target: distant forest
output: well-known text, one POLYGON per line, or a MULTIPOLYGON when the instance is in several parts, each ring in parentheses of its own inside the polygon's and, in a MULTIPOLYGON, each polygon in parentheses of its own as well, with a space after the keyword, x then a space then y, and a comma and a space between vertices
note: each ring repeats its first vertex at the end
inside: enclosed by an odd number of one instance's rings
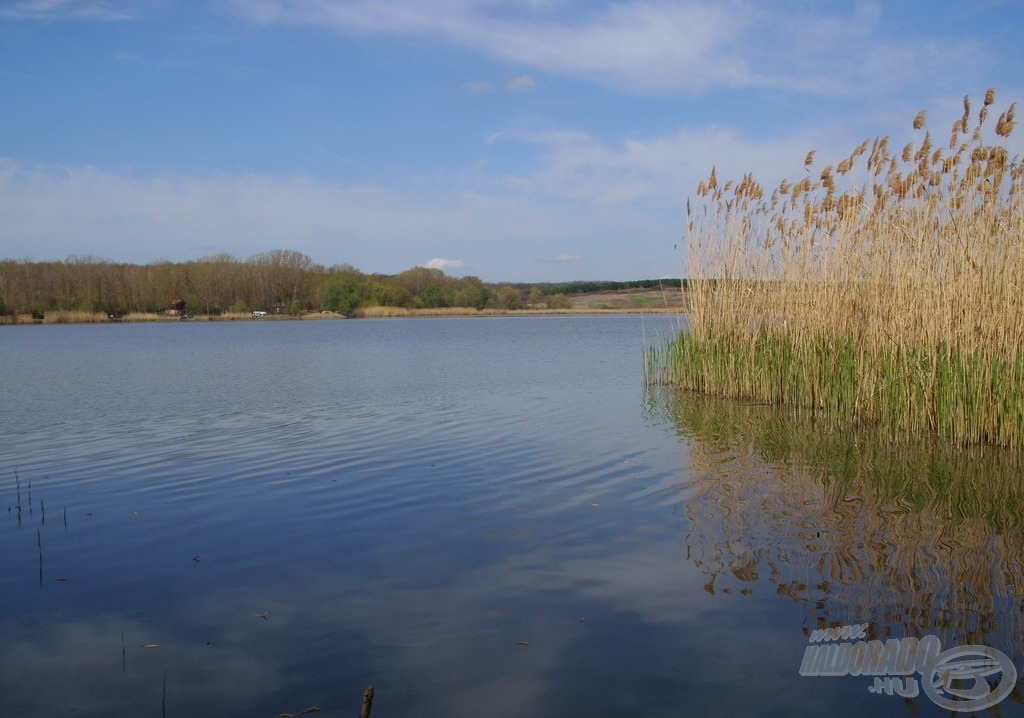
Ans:
POLYGON ((0 260, 0 314, 25 313, 40 315, 53 310, 102 312, 113 315, 140 312, 162 312, 182 305, 187 313, 215 315, 231 312, 265 311, 286 314, 326 310, 348 315, 360 307, 389 306, 416 308, 456 307, 514 309, 528 306, 569 307, 572 294, 633 288, 680 287, 680 279, 656 279, 625 282, 589 281, 554 283, 486 283, 474 276, 452 277, 437 269, 414 267, 396 275, 366 274, 347 264, 324 267, 304 254, 291 250, 273 250, 241 260, 225 253, 182 263, 160 261, 144 265, 118 263, 90 256, 72 256, 63 261, 0 260))

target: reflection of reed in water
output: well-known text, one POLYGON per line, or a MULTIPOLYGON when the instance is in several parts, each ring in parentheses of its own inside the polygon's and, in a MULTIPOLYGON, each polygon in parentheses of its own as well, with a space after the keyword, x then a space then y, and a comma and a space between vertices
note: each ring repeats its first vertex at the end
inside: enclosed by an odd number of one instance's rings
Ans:
POLYGON ((895 446, 876 433, 841 432, 816 426, 813 418, 796 416, 768 407, 693 395, 664 395, 664 406, 689 441, 690 466, 686 512, 691 527, 687 540, 689 557, 711 578, 705 588, 712 593, 751 593, 758 578, 767 578, 780 593, 802 603, 808 615, 806 630, 847 623, 872 622, 876 637, 938 635, 945 645, 986 644, 1002 649, 1020 666, 1024 637, 1018 597, 1024 596, 1024 491, 1021 454, 991 447, 959 450, 936 442, 895 446))

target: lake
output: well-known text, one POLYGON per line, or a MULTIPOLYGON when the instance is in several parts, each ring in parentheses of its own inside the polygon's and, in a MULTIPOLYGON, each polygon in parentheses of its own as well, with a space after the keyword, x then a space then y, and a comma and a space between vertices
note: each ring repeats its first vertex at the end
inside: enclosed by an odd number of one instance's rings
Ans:
POLYGON ((318 707, 322 716, 357 716, 366 686, 376 686, 372 716, 781 716, 944 715, 987 700, 1001 716, 1024 715, 1024 699, 1009 673, 1024 668, 1024 541, 1020 455, 990 448, 956 451, 935 442, 899 448, 868 432, 842 431, 817 418, 741 403, 646 389, 642 348, 679 329, 678 318, 663 316, 536 316, 518 317, 3 327, 0 342, 0 716, 276 716, 318 707), (996 661, 987 681, 912 670, 915 645, 940 645, 946 660, 996 661), (851 667, 873 641, 910 651, 911 670, 870 671, 851 667), (828 674, 842 639, 813 632, 847 625, 847 663, 828 674))

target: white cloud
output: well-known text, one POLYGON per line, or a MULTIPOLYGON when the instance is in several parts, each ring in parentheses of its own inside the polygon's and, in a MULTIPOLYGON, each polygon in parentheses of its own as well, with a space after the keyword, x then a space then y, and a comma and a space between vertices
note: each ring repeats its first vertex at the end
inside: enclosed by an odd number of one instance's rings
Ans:
POLYGON ((522 75, 513 79, 506 84, 505 90, 509 92, 528 92, 534 90, 536 87, 536 81, 528 75, 522 75))
POLYGON ((431 269, 438 269, 445 271, 461 268, 465 266, 465 262, 460 259, 453 259, 433 258, 421 266, 431 269))

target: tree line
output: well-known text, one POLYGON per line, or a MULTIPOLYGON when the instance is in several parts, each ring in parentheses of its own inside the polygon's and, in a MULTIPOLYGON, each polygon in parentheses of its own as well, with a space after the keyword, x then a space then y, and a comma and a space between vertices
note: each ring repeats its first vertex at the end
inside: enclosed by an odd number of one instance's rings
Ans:
POLYGON ((516 309, 538 304, 561 309, 572 305, 566 294, 631 286, 657 286, 659 279, 642 282, 588 282, 531 285, 517 284, 487 284, 476 276, 450 277, 440 270, 417 266, 395 275, 367 274, 348 264, 326 267, 295 250, 271 250, 242 260, 224 253, 184 262, 157 261, 146 265, 119 263, 91 256, 71 256, 63 261, 0 260, 0 314, 25 313, 40 315, 53 310, 100 312, 114 315, 138 312, 163 312, 176 303, 191 314, 218 314, 259 310, 289 314, 327 310, 349 315, 359 307, 390 306, 414 308, 454 307, 516 309))
POLYGON ((624 281, 606 281, 590 280, 553 283, 542 283, 530 285, 515 284, 511 285, 521 289, 536 287, 546 295, 557 294, 574 294, 604 291, 612 291, 626 289, 679 288, 685 286, 685 280, 678 278, 663 278, 661 279, 648 279, 624 281))

